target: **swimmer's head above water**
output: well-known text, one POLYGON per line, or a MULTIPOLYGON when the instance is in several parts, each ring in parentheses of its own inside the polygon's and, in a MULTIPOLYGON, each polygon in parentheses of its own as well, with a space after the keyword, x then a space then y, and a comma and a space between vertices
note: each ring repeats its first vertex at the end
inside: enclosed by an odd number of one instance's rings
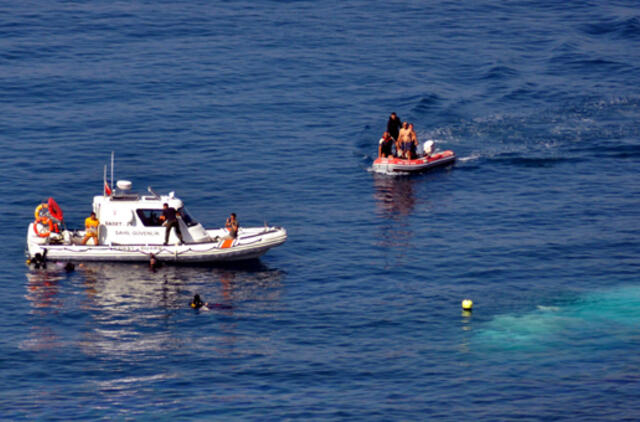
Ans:
POLYGON ((194 298, 193 299, 190 304, 191 307, 195 309, 198 309, 205 305, 202 301, 199 295, 200 294, 195 294, 194 298))

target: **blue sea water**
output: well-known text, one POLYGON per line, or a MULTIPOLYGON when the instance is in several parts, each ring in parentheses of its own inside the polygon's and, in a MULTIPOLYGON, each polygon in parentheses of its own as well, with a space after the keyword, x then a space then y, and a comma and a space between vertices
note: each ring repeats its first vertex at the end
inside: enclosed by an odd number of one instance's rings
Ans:
POLYGON ((139 1, 0 2, 0 238, 3 243, 0 278, 0 420, 637 420, 640 416, 640 48, 640 9, 636 1, 432 1, 276 1, 139 1), (256 262, 220 267, 165 267, 151 273, 146 265, 88 264, 69 274, 51 263, 45 272, 25 266, 25 232, 38 202, 52 195, 62 207, 68 225, 80 227, 102 185, 103 168, 114 150, 116 178, 133 180, 135 190, 175 191, 205 227, 220 227, 229 212, 237 212, 241 225, 281 224, 289 230, 289 241, 256 262), (454 150, 460 159, 452 167, 413 177, 378 175, 369 170, 390 111, 415 124, 420 139, 436 139, 440 148, 454 150), (196 312, 187 305, 194 293, 232 308, 196 312), (473 313, 462 313, 461 299, 473 299, 473 313))

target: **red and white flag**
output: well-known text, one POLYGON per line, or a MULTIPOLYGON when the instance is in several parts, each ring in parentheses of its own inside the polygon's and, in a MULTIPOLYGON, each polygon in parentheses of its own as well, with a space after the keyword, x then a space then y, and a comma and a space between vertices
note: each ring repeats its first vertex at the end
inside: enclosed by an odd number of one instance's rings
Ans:
POLYGON ((111 196, 112 192, 112 191, 108 184, 106 175, 107 171, 107 167, 105 164, 104 169, 103 177, 104 187, 104 195, 107 196, 111 196))

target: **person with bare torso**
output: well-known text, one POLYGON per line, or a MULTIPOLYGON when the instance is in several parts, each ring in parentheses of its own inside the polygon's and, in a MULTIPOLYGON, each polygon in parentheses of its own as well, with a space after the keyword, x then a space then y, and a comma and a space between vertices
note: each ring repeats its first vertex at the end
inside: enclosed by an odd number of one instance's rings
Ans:
POLYGON ((396 148, 397 154, 399 158, 406 158, 407 154, 405 147, 409 145, 407 143, 410 139, 410 133, 408 127, 408 123, 404 122, 399 132, 396 144, 396 148))

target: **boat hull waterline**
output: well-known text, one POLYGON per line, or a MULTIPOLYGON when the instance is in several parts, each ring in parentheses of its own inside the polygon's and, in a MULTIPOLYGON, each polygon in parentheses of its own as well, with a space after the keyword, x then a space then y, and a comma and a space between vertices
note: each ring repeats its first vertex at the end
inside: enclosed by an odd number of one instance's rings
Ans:
MULTIPOLYGON (((148 262, 152 254, 158 261, 184 263, 203 263, 239 261, 259 258, 272 248, 283 244, 287 239, 287 233, 285 229, 278 227, 252 228, 240 229, 237 239, 206 242, 179 244, 110 244, 104 245, 60 244, 46 244, 33 236, 34 231, 31 222, 29 229, 28 255, 31 259, 38 254, 44 254, 46 249, 46 259, 54 261, 89 261, 148 262)), ((207 230, 213 240, 217 234, 225 234, 223 230, 207 230)))
POLYGON ((427 157, 423 157, 411 160, 403 159, 394 157, 392 158, 388 158, 378 157, 373 163, 373 170, 378 172, 389 173, 418 173, 427 171, 434 168, 448 165, 454 163, 456 158, 455 153, 450 150, 446 150, 427 157))

